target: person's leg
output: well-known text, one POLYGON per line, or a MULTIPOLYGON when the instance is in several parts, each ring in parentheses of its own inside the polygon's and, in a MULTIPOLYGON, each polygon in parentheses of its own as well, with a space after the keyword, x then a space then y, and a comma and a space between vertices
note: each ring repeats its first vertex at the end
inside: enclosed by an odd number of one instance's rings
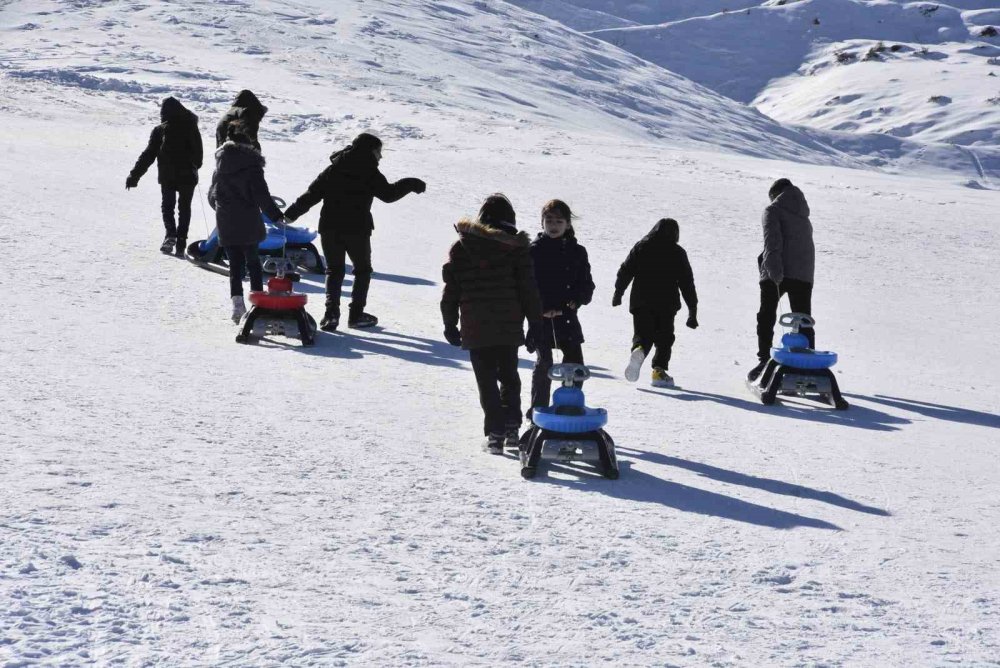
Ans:
POLYGON ((650 312, 644 310, 632 314, 634 327, 633 346, 641 346, 645 355, 649 354, 653 346, 654 341, 655 321, 650 312))
POLYGON ((670 312, 658 313, 657 317, 655 339, 655 345, 656 351, 653 358, 652 366, 659 369, 668 370, 675 338, 674 322, 676 315, 676 311, 670 312))
POLYGON ((177 206, 178 220, 176 235, 179 244, 178 248, 183 248, 183 242, 187 239, 189 230, 192 212, 192 203, 195 186, 193 185, 179 186, 177 190, 178 196, 178 202, 177 206))
POLYGON ((521 383, 518 371, 518 354, 519 346, 498 346, 496 361, 497 365, 497 374, 500 385, 500 402, 504 415, 504 433, 514 430, 520 427, 522 417, 520 408, 521 404, 521 383))
POLYGON ((321 235, 321 244, 327 265, 326 278, 326 306, 328 311, 332 307, 339 313, 340 296, 345 272, 345 258, 346 248, 341 238, 333 232, 321 235))
POLYGON ((231 296, 235 297, 243 295, 242 279, 246 268, 246 261, 242 246, 227 246, 224 248, 229 264, 229 275, 231 291, 231 296))
POLYGON ((259 253, 259 246, 256 244, 243 247, 243 253, 246 260, 247 270, 249 274, 252 291, 263 291, 263 278, 262 265, 259 253))
POLYGON ((174 216, 174 210, 176 202, 176 192, 173 187, 165 184, 160 184, 162 197, 161 204, 161 209, 162 219, 167 237, 177 237, 177 231, 174 216))
POLYGON ((346 238, 346 251, 352 262, 354 282, 352 289, 352 300, 349 308, 351 312, 358 313, 363 312, 366 305, 373 269, 372 264, 371 239, 370 235, 359 235, 346 238))
MULTIPOLYGON (((789 297, 791 311, 811 315, 811 296, 813 284, 795 279, 787 279, 783 282, 783 286, 789 297)), ((804 334, 808 339, 810 348, 815 348, 815 333, 813 328, 809 327, 804 327, 800 329, 800 333, 804 334)))
POLYGON ((770 358, 770 349, 772 345, 774 327, 776 320, 776 312, 781 294, 778 287, 773 281, 766 280, 759 283, 760 291, 760 304, 757 316, 757 330, 758 348, 757 355, 760 362, 764 362, 770 358))
POLYGON ((536 362, 532 374, 531 397, 531 408, 550 406, 551 381, 547 375, 553 363, 553 350, 543 343, 539 344, 536 350, 536 362))
POLYGON ((573 344, 565 344, 560 347, 562 354, 562 363, 567 364, 585 364, 582 351, 582 345, 578 343, 573 344))
POLYGON ((492 433, 499 434, 504 433, 505 420, 501 406, 500 392, 498 385, 496 355, 496 347, 488 347, 469 350, 470 358, 478 388, 481 407, 484 413, 484 435, 488 436, 492 433))

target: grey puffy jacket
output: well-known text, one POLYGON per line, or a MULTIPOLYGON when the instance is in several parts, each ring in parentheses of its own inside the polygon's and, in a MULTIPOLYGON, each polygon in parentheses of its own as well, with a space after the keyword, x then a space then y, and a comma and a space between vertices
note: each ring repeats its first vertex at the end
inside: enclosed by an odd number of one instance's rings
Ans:
POLYGON ((765 209, 762 218, 764 249, 759 261, 761 281, 770 280, 780 284, 785 278, 789 278, 812 283, 814 279, 815 255, 812 226, 809 218, 810 210, 803 193, 796 186, 789 186, 765 209))

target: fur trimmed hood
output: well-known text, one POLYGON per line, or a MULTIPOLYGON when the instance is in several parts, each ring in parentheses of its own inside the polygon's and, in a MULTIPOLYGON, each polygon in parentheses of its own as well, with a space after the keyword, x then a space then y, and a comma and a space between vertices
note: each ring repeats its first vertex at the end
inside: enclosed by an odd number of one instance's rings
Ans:
POLYGON ((454 226, 459 235, 459 240, 452 249, 452 254, 459 248, 464 248, 471 256, 481 261, 496 256, 519 252, 528 252, 530 245, 530 236, 522 230, 513 234, 503 229, 487 225, 468 218, 463 218, 454 226))
POLYGON ((263 168, 267 161, 254 146, 228 140, 219 147, 215 153, 217 165, 217 171, 221 174, 235 173, 251 167, 258 167, 263 168))

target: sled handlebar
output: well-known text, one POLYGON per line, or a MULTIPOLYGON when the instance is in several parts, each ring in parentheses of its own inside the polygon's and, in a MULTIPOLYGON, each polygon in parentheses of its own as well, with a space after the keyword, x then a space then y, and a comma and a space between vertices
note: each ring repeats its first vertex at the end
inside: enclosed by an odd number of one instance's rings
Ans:
POLYGON ((550 379, 560 381, 564 386, 568 387, 573 386, 590 378, 591 374, 587 366, 579 364, 564 363, 554 365, 550 368, 548 375, 550 379))
POLYGON ((785 327, 791 327, 792 331, 797 333, 803 327, 811 328, 815 326, 815 319, 810 315, 802 313, 793 312, 782 314, 779 319, 780 324, 785 327))

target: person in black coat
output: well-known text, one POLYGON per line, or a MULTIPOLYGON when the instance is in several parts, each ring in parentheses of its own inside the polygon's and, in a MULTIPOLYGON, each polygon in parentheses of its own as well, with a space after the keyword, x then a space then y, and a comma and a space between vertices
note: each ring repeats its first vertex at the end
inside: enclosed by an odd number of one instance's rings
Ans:
POLYGON ((681 307, 679 293, 688 307, 689 316, 686 323, 689 328, 697 329, 697 296, 691 267, 684 249, 678 245, 679 227, 677 221, 668 218, 659 220, 647 235, 634 246, 618 273, 612 305, 617 306, 621 304, 624 292, 631 282, 630 311, 633 316, 634 332, 632 353, 625 374, 627 380, 634 383, 638 378, 642 363, 654 345, 656 350, 653 360, 653 386, 670 386, 674 381, 667 373, 674 341, 674 318, 681 307))
POLYGON ((197 116, 185 108, 176 98, 168 97, 161 103, 160 122, 152 131, 146 148, 142 153, 126 179, 126 190, 136 187, 152 163, 156 161, 162 199, 161 210, 166 234, 160 250, 165 253, 175 252, 179 256, 183 255, 190 223, 193 194, 198 181, 198 172, 203 162, 203 149, 197 116), (177 208, 177 223, 174 217, 175 204, 177 208))
POLYGON ((252 291, 263 291, 262 269, 258 247, 268 234, 260 215, 263 211, 272 221, 282 221, 283 215, 274 202, 264 177, 265 159, 253 145, 252 137, 242 132, 242 125, 234 122, 227 130, 229 139, 216 151, 216 166, 208 196, 209 204, 215 211, 220 245, 224 247, 230 266, 230 284, 233 307, 232 320, 237 323, 246 311, 243 295, 242 279, 245 271, 249 273, 252 291))
POLYGON ((551 383, 548 373, 553 364, 553 349, 562 351, 562 363, 584 364, 582 349, 584 338, 577 312, 580 307, 590 303, 595 287, 592 277, 587 251, 576 239, 572 221, 574 217, 570 207, 563 201, 555 199, 544 205, 542 212, 542 231, 533 242, 530 248, 536 280, 542 303, 542 320, 530 323, 526 343, 527 352, 536 352, 536 363, 532 374, 531 408, 549 406, 551 383))
POLYGON ((377 317, 364 312, 372 273, 371 254, 371 236, 374 226, 371 209, 375 197, 387 203, 395 202, 410 193, 423 193, 427 185, 418 178, 405 178, 390 184, 378 168, 381 157, 382 141, 373 135, 364 132, 355 138, 351 145, 330 155, 330 164, 285 212, 290 222, 296 220, 322 200, 319 224, 322 248, 327 264, 326 289, 326 310, 319 326, 325 331, 334 331, 339 324, 341 289, 345 273, 345 255, 350 257, 353 267, 354 280, 348 323, 349 327, 371 327, 378 323, 377 317))
POLYGON ((218 123, 216 130, 216 148, 220 147, 227 140, 229 125, 239 121, 242 133, 249 137, 253 146, 258 151, 262 151, 258 139, 259 126, 268 109, 260 101, 252 91, 245 89, 239 92, 230 108, 218 123))

